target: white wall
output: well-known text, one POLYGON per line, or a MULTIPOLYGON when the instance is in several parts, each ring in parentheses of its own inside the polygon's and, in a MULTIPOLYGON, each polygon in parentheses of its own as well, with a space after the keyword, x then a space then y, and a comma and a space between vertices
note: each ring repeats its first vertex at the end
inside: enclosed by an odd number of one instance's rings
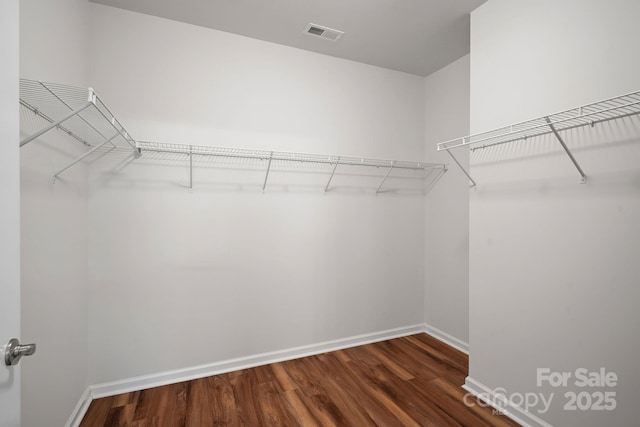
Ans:
MULTIPOLYGON (((89 329, 91 383, 102 382, 422 323, 424 292, 424 202, 421 196, 374 195, 356 190, 322 193, 322 188, 294 185, 304 174, 290 177, 286 186, 274 176, 264 195, 260 190, 264 170, 237 173, 240 184, 222 186, 219 170, 195 169, 193 192, 185 188, 189 173, 185 162, 170 164, 144 158, 127 164, 115 153, 95 163, 90 183, 90 258, 89 329)), ((145 140, 409 159, 424 158, 424 87, 422 78, 224 33, 92 4, 90 75, 93 84, 135 138, 145 140)))
MULTIPOLYGON (((37 353, 23 363, 22 426, 63 426, 88 384, 87 289, 88 267, 87 244, 87 175, 85 166, 80 164, 64 175, 63 179, 53 184, 52 174, 85 150, 79 143, 54 130, 20 149, 21 161, 22 323, 22 337, 24 341, 37 343, 37 353)), ((88 4, 85 0, 21 0, 20 5, 20 77, 70 84, 81 87, 87 84, 87 50, 88 4)), ((21 110, 21 139, 45 125, 29 111, 21 110)))
MULTIPOLYGON (((446 152, 437 152, 437 143, 466 135, 469 131, 469 71, 470 59, 468 55, 425 78, 425 105, 426 161, 450 164, 449 170, 426 197, 426 244, 425 263, 426 278, 425 303, 425 317, 427 325, 449 334, 463 343, 468 343, 469 243, 469 181, 446 152)), ((454 152, 459 161, 468 169, 469 159, 467 151, 454 152)))
MULTIPOLYGON (((637 424, 640 375, 637 362, 640 340, 637 332, 640 271, 640 229, 637 218, 640 214, 640 118, 636 117, 563 133, 567 142, 588 175, 588 183, 580 186, 577 173, 552 136, 473 153, 472 173, 479 183, 478 191, 472 191, 470 210, 470 376, 491 389, 501 387, 510 393, 556 393, 550 412, 540 415, 535 407, 529 410, 555 426, 620 426, 637 424), (617 374, 620 382, 616 388, 537 387, 536 368, 548 368, 554 371, 597 370, 602 367, 617 374), (564 411, 565 391, 616 391, 618 407, 613 411, 564 411)), ((472 14, 471 67, 471 132, 477 132, 640 89, 640 61, 637 55, 639 2, 632 0, 598 1, 593 0, 537 1, 491 0, 472 14)))

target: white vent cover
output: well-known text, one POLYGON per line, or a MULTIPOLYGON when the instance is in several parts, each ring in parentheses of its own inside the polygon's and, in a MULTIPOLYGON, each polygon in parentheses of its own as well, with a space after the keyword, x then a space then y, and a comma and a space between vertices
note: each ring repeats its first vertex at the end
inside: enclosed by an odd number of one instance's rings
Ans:
POLYGON ((304 32, 306 34, 326 39, 334 42, 338 40, 345 33, 342 31, 311 23, 309 23, 304 32))

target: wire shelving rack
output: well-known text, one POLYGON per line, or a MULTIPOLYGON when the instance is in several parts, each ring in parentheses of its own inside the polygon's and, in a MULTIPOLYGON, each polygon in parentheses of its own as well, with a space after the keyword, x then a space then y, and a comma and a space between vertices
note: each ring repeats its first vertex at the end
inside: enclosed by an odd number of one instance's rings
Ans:
POLYGON ((189 173, 189 188, 193 188, 193 177, 194 161, 199 158, 262 160, 265 165, 262 189, 266 189, 272 166, 278 164, 303 165, 323 166, 315 171, 328 174, 324 192, 330 191, 335 174, 344 166, 351 166, 350 171, 360 171, 364 174, 372 168, 385 170, 376 189, 376 194, 382 192, 385 185, 394 173, 401 171, 424 172, 423 178, 430 178, 426 189, 430 189, 448 169, 446 164, 431 163, 371 158, 251 149, 229 148, 200 145, 136 141, 115 117, 91 87, 87 89, 53 83, 45 83, 40 81, 20 79, 20 104, 48 123, 44 128, 20 141, 21 147, 35 140, 47 132, 56 128, 85 146, 88 150, 55 173, 54 179, 87 157, 93 154, 100 155, 106 149, 130 150, 136 159, 148 153, 176 155, 188 163, 189 173))
POLYGON ((142 155, 146 152, 180 154, 189 160, 189 187, 193 187, 193 176, 194 158, 198 156, 206 156, 224 159, 244 159, 265 161, 266 165, 262 189, 265 190, 268 182, 270 172, 276 163, 293 165, 302 164, 307 164, 327 167, 326 172, 328 176, 324 191, 329 191, 334 177, 339 167, 351 166, 364 171, 369 168, 383 168, 386 172, 377 186, 376 193, 382 192, 383 187, 394 171, 418 171, 426 173, 425 178, 435 171, 432 180, 437 180, 447 169, 446 165, 442 164, 345 156, 262 150, 192 145, 138 141, 136 146, 142 155))
POLYGON ((628 117, 640 114, 640 90, 626 94, 548 115, 483 132, 439 143, 437 147, 438 151, 446 150, 470 181, 472 187, 476 187, 476 182, 472 178, 469 173, 457 160, 450 150, 466 146, 472 151, 523 140, 527 140, 549 134, 553 134, 556 138, 580 175, 581 183, 586 183, 586 175, 561 136, 560 132, 584 126, 594 126, 599 123, 628 117))

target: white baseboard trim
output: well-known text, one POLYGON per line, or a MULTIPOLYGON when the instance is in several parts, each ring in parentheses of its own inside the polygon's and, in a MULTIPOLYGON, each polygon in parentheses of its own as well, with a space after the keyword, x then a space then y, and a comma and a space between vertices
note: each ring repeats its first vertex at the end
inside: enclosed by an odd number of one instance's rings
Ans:
POLYGON ((424 332, 428 334, 450 346, 466 354, 469 354, 469 344, 455 337, 428 324, 425 324, 424 332))
POLYGON ((92 385, 85 390, 69 419, 64 427, 78 427, 90 404, 94 399, 176 383, 273 363, 305 357, 386 340, 419 333, 426 333, 450 346, 468 354, 468 344, 430 325, 421 324, 360 335, 314 344, 238 358, 159 373, 92 385))
POLYGON ((509 401, 503 398, 499 398, 495 391, 481 383, 468 376, 465 380, 465 384, 461 387, 488 404, 524 427, 553 427, 553 426, 535 415, 525 410, 519 406, 514 405, 509 401))
POLYGON ((66 427, 78 427, 87 411, 91 402, 93 400, 90 387, 87 387, 81 396, 78 403, 71 414, 65 426, 66 427))
POLYGON ((423 324, 416 325, 349 337, 325 342, 233 359, 181 369, 168 371, 111 382, 98 384, 91 386, 90 391, 91 397, 95 399, 179 382, 191 380, 272 363, 280 362, 342 349, 424 332, 425 328, 423 324))

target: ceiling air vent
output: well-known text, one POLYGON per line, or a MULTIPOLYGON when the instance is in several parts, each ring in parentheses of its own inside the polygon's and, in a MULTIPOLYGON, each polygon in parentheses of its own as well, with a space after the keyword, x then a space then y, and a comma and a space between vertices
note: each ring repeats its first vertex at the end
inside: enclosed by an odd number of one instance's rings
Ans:
POLYGON ((311 23, 305 28, 305 33, 314 36, 323 38, 334 42, 338 40, 344 33, 344 32, 315 24, 311 23))

